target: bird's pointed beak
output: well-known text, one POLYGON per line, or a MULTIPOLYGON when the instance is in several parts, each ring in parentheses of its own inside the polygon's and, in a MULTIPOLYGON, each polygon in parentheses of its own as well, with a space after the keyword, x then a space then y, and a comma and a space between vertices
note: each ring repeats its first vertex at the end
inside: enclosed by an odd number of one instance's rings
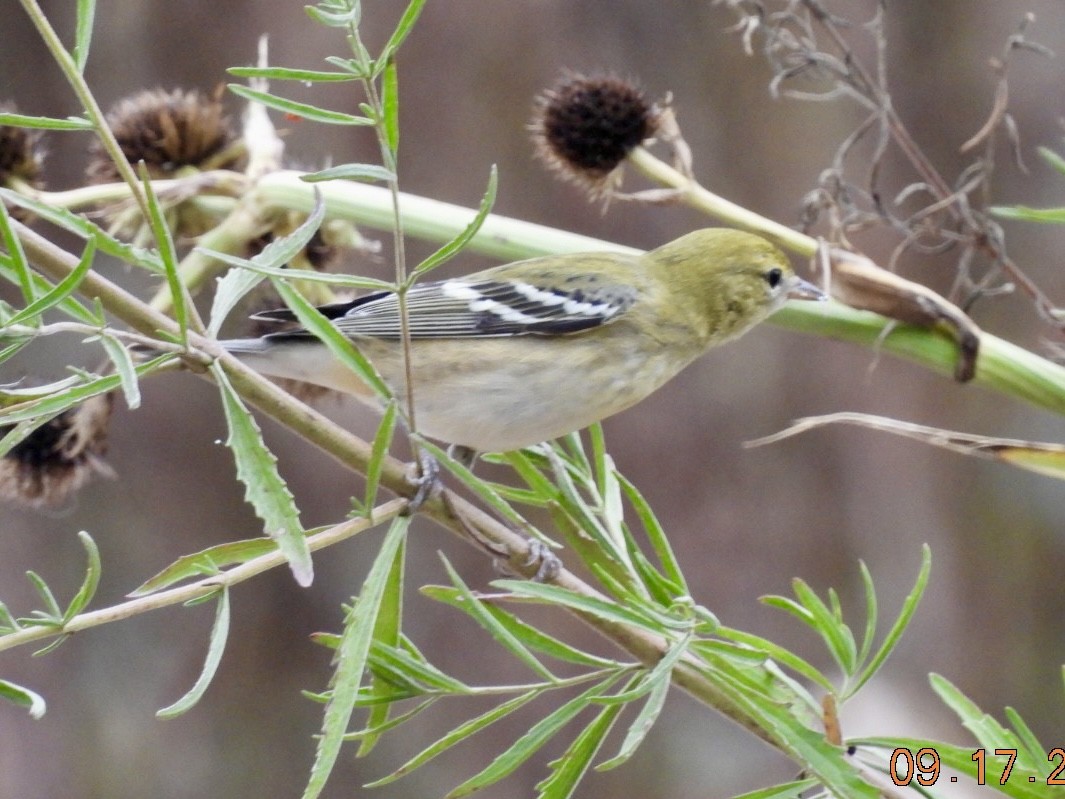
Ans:
POLYGON ((822 290, 813 284, 794 275, 785 296, 789 299, 816 301, 825 301, 829 298, 822 290))

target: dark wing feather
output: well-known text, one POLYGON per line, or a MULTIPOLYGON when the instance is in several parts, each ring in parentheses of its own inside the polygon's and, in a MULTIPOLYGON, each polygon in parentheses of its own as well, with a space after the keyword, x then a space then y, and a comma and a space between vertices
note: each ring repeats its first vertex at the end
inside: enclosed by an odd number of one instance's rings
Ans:
MULTIPOLYGON (((630 307, 637 293, 632 287, 601 285, 566 290, 536 286, 521 280, 454 280, 417 284, 406 294, 410 334, 413 339, 526 335, 554 335, 578 332, 610 322, 630 307)), ((395 339, 400 338, 400 321, 397 296, 391 292, 378 292, 347 302, 322 306, 318 309, 343 333, 350 336, 395 339)), ((286 308, 258 314, 257 318, 278 321, 294 321, 294 316, 286 308)), ((306 331, 297 330, 272 334, 278 336, 307 335, 306 331)))

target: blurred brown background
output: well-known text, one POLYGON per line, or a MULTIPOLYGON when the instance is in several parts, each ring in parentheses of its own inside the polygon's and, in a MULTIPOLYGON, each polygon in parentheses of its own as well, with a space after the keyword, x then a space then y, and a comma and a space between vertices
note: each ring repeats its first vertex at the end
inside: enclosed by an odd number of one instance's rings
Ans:
MULTIPOLYGON (((1065 745, 1060 669, 1065 659, 1065 488, 1048 479, 858 429, 826 429, 772 447, 744 450, 742 442, 776 431, 794 417, 843 410, 864 411, 981 434, 1062 441, 1062 419, 853 346, 789 334, 767 326, 698 363, 648 401, 606 424, 612 455, 657 508, 686 566, 696 598, 730 624, 781 640, 827 668, 822 648, 795 621, 758 603, 764 593, 789 593, 791 577, 839 590, 853 625, 862 628, 858 559, 868 563, 880 592, 883 632, 913 581, 924 541, 934 550, 933 578, 918 617, 889 666, 843 714, 844 734, 929 734, 971 744, 929 688, 926 674, 940 672, 1000 719, 1004 704, 1020 710, 1048 747, 1065 745)), ((725 196, 789 224, 840 140, 860 118, 852 106, 770 100, 764 62, 744 56, 728 11, 704 1, 664 4, 634 0, 436 0, 401 51, 401 181, 407 191, 475 205, 493 162, 501 169, 497 212, 649 248, 707 222, 684 208, 615 205, 606 215, 533 162, 524 128, 533 95, 563 69, 608 69, 638 79, 653 97, 671 91, 702 182, 725 196)), ((0 705, 0 797, 283 797, 299 795, 311 762, 321 710, 298 692, 323 689, 330 673, 328 652, 307 642, 310 632, 339 628, 339 604, 356 591, 378 540, 370 534, 319 557, 314 587, 301 591, 281 569, 234 590, 232 638, 216 680, 200 706, 175 721, 157 721, 153 713, 188 690, 203 661, 212 610, 176 608, 88 632, 41 659, 22 649, 0 655, 0 675, 44 693, 50 709, 40 722, 0 705)), ((223 421, 210 386, 187 374, 147 382, 140 411, 117 410, 109 458, 119 479, 95 483, 61 514, 0 508, 0 598, 17 614, 37 606, 23 571, 36 570, 64 597, 76 589, 84 565, 76 531, 89 530, 103 550, 104 578, 94 606, 107 606, 179 555, 259 532, 222 445, 223 421)), ((224 68, 253 62, 258 35, 269 34, 273 64, 319 68, 325 55, 345 53, 340 36, 309 23, 299 1, 100 0, 88 75, 103 105, 144 87, 210 87, 226 79, 224 68)), ((964 164, 957 147, 979 128, 990 110, 995 78, 988 64, 1029 9, 1038 16, 1029 36, 1065 54, 1065 6, 1052 0, 891 0, 887 4, 891 93, 916 139, 950 180, 964 164)), ((794 766, 734 726, 677 695, 633 763, 586 779, 581 796, 724 797, 793 776, 794 766)), ((344 753, 326 796, 439 796, 489 761, 533 714, 451 753, 400 783, 370 792, 356 787, 387 772, 448 728, 449 715, 475 712, 471 706, 435 711, 406 733, 390 736, 364 761, 344 753)), ((995 184, 998 203, 1065 203, 1065 182, 1033 154, 1036 145, 1061 146, 1065 63, 1019 52, 1013 64, 1010 97, 1031 174, 1011 168, 1004 148, 995 184)), ((410 591, 410 635, 440 664, 479 684, 527 678, 466 619, 410 591)), ((78 107, 21 10, 11 3, 0 33, 0 93, 28 113, 64 116, 78 107)), ((267 424, 308 527, 341 519, 356 483, 328 460, 267 424)), ((433 527, 417 523, 410 548, 412 586, 445 580, 436 552, 442 549, 474 587, 494 576, 487 559, 433 527)), ((301 123, 288 136, 289 154, 306 167, 376 158, 370 132, 301 123)), ((1061 229, 1008 223, 1010 253, 1059 302, 1065 302, 1061 229)), ((998 335, 1037 349, 1045 335, 1026 300, 1008 296, 979 305, 976 321, 998 335)), ((48 183, 57 189, 78 184, 87 137, 51 136, 48 183)), ((404 3, 366 2, 364 34, 372 49, 384 41, 404 3)), ((546 753, 486 796, 528 796, 545 771, 546 753)), ((358 98, 349 86, 315 91, 277 86, 301 98, 353 111, 358 98)), ((62 375, 69 341, 41 344, 32 368, 46 378, 62 375)), ((943 290, 951 282, 950 262, 909 260, 906 273, 943 290)), ((330 404, 328 410, 360 432, 372 430, 373 419, 359 409, 330 404)), ((69 42, 73 4, 43 2, 69 42)), ((587 631, 562 621, 574 639, 603 648, 587 631)), ((841 3, 864 20, 873 2, 841 3)))

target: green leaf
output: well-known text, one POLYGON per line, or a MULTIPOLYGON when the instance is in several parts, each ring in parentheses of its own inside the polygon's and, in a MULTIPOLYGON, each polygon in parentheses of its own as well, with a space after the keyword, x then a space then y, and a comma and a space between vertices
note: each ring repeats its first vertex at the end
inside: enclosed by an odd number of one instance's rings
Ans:
POLYGON ((46 713, 46 704, 44 698, 29 689, 6 680, 0 679, 0 698, 5 699, 17 705, 28 708, 30 716, 34 719, 40 719, 46 713))
MULTIPOLYGON (((648 690, 648 697, 628 730, 617 754, 610 759, 596 766, 595 771, 606 771, 612 768, 617 768, 635 754, 637 749, 651 730, 666 701, 666 697, 669 693, 671 667, 665 671, 658 671, 657 667, 641 682, 648 690)), ((679 650, 678 655, 684 652, 686 648, 675 646, 672 650, 679 650)), ((663 658, 663 661, 671 655, 672 651, 663 658)))
POLYGON ((0 113, 0 125, 27 128, 53 130, 83 130, 90 131, 94 130, 94 125, 90 120, 79 117, 69 117, 65 119, 60 119, 11 113, 0 113))
POLYGON ((380 377, 372 364, 353 343, 300 294, 283 280, 274 277, 273 285, 287 305, 293 312, 302 326, 322 341, 336 358, 345 366, 350 369, 384 401, 392 398, 390 390, 380 377))
POLYGON ((95 10, 95 0, 78 0, 77 5, 75 33, 75 43, 72 53, 74 62, 78 72, 83 74, 87 61, 90 48, 95 10))
POLYGON ((392 444, 399 416, 397 403, 393 400, 387 403, 373 440, 370 459, 366 469, 366 484, 364 502, 365 508, 372 509, 375 503, 385 460, 392 444))
MULTIPOLYGON (((761 657, 771 658, 796 673, 805 677, 819 686, 827 692, 835 692, 835 687, 827 677, 810 663, 791 651, 757 635, 721 626, 717 630, 718 635, 750 648, 752 653, 756 653, 761 657)), ((699 641, 692 645, 698 652, 705 648, 719 650, 722 644, 716 641, 699 641)))
POLYGON ((89 240, 76 267, 49 291, 29 304, 6 321, 6 325, 17 325, 37 318, 46 311, 62 302, 76 290, 92 266, 96 249, 94 242, 89 240))
POLYGON ((54 595, 44 580, 35 571, 27 571, 26 575, 29 581, 36 591, 46 607, 44 614, 50 622, 58 624, 62 623, 63 613, 54 595))
POLYGON ((682 593, 691 595, 678 561, 665 532, 649 504, 640 491, 624 475, 616 473, 621 487, 633 508, 667 578, 679 587, 682 593))
POLYGON ((10 257, 17 276, 17 281, 24 300, 28 304, 32 304, 36 298, 35 286, 29 264, 21 243, 11 226, 11 218, 4 203, 0 201, 0 242, 10 257))
POLYGON ((988 209, 993 214, 1002 218, 1042 223, 1060 224, 1065 222, 1065 208, 1039 209, 1022 206, 1011 207, 993 206, 988 209))
POLYGON ((803 779, 749 792, 735 797, 732 799, 794 799, 801 796, 807 791, 820 783, 815 779, 803 779))
POLYGON ((536 785, 539 799, 568 799, 573 796, 577 787, 614 724, 624 704, 607 705, 592 722, 588 724, 559 758, 551 762, 552 773, 536 785))
POLYGON ((471 591, 445 557, 440 555, 446 570, 454 586, 459 593, 459 601, 454 603, 454 606, 465 612, 487 631, 497 642, 542 679, 552 682, 558 681, 550 670, 539 661, 531 651, 487 610, 484 602, 471 591))
POLYGON ((336 654, 337 667, 332 679, 332 693, 325 711, 322 734, 318 741, 315 761, 302 799, 316 799, 321 793, 337 759, 351 716, 369 657, 373 635, 389 578, 409 525, 410 517, 395 517, 363 585, 357 601, 346 615, 344 631, 336 654))
POLYGON ((541 691, 528 691, 495 707, 488 711, 463 723, 424 749, 389 775, 365 785, 368 788, 379 787, 399 779, 455 745, 468 739, 476 733, 520 708, 541 694, 541 691))
POLYGON ((1060 173, 1065 175, 1065 159, 1057 153, 1049 148, 1045 147, 1038 147, 1037 152, 1047 163, 1060 173))
POLYGON ((163 275, 165 270, 157 253, 119 240, 82 215, 20 195, 8 189, 0 188, 0 197, 5 201, 27 209, 40 218, 74 234, 84 240, 94 242, 99 252, 107 254, 156 274, 163 275))
POLYGON ((398 83, 398 73, 393 55, 389 53, 386 59, 381 59, 386 65, 384 70, 381 96, 383 129, 388 148, 393 158, 397 155, 400 134, 398 116, 399 112, 398 83))
MULTIPOLYGON (((399 659, 408 653, 399 650, 403 609, 405 553, 406 538, 400 542, 392 567, 388 573, 373 635, 374 644, 382 650, 393 651, 397 662, 403 663, 405 678, 414 671, 422 678, 430 677, 433 671, 423 659, 411 657, 399 659)), ((390 710, 390 704, 383 702, 372 707, 367 723, 368 727, 380 726, 387 722, 390 710)), ((377 699, 387 697, 393 689, 385 681, 375 678, 370 685, 370 694, 377 699)), ((369 734, 363 738, 357 756, 364 756, 370 752, 378 740, 379 735, 369 734)))
POLYGON ((293 114, 308 120, 329 124, 359 126, 369 126, 374 124, 373 120, 368 118, 324 109, 311 105, 297 102, 278 97, 269 93, 248 88, 238 84, 229 84, 228 88, 236 94, 246 100, 256 102, 287 114, 293 114))
POLYGON ((534 754, 597 697, 602 695, 616 682, 620 675, 614 674, 561 706, 534 725, 503 753, 498 756, 484 769, 448 793, 446 799, 458 799, 497 782, 513 772, 534 754))
POLYGON ((252 416, 232 387, 223 369, 216 361, 209 366, 220 390, 229 432, 227 443, 235 458, 238 478, 246 486, 246 498, 264 522, 267 535, 274 540, 285 557, 298 584, 305 587, 313 581, 313 566, 310 553, 293 497, 278 472, 276 459, 263 443, 260 429, 252 416))
POLYGON ((275 551, 278 547, 274 540, 267 538, 252 539, 225 543, 180 558, 126 596, 134 598, 151 594, 184 580, 217 574, 225 566, 244 563, 275 551))
POLYGON ((848 689, 843 698, 854 695, 879 669, 893 650, 913 618, 927 585, 931 567, 931 549, 925 543, 922 547, 922 561, 914 587, 904 602, 899 615, 877 653, 867 665, 863 668, 859 677, 848 689))
POLYGON ((425 4, 425 0, 412 0, 409 4, 377 60, 378 64, 384 64, 394 59, 395 53, 412 30, 425 4))
POLYGON ((492 208, 496 197, 498 182, 497 167, 492 165, 486 190, 476 214, 460 233, 419 264, 412 272, 412 277, 417 278, 449 260, 462 250, 479 231, 492 208))
POLYGON ((228 254, 204 248, 198 248, 211 258, 235 267, 262 275, 287 279, 296 279, 302 282, 315 282, 346 287, 368 289, 376 291, 394 291, 394 284, 390 282, 358 275, 313 272, 305 269, 298 270, 285 267, 276 267, 264 265, 228 254))
MULTIPOLYGON (((314 206, 306 219, 289 234, 275 238, 250 260, 231 258, 218 258, 224 262, 241 267, 252 266, 278 268, 288 263, 305 248, 319 228, 325 216, 325 204, 320 192, 316 190, 314 206)), ((216 336, 226 318, 241 299, 263 279, 262 274, 248 268, 230 270, 218 283, 213 301, 208 332, 216 336)), ((282 274, 291 275, 293 271, 285 269, 282 274)), ((214 258, 222 255, 205 251, 214 258)))
MULTIPOLYGON (((515 638, 529 648, 543 653, 562 661, 597 668, 616 668, 620 665, 618 661, 593 655, 571 646, 544 633, 494 604, 484 603, 485 610, 515 638)), ((421 593, 435 600, 448 603, 465 611, 463 594, 453 587, 429 585, 421 588, 421 593)))
POLYGON ((1049 751, 1039 741, 1035 734, 1016 710, 1011 707, 1005 707, 1005 715, 1013 728, 1018 738, 1023 744, 1027 752, 1028 757, 1035 761, 1043 757, 1049 751))
POLYGON ((149 216, 149 221, 165 272, 170 294, 174 317, 179 327, 181 344, 187 343, 188 318, 189 312, 186 293, 178 272, 178 258, 170 229, 153 188, 147 165, 142 161, 138 166, 138 171, 147 201, 149 216))
POLYGON ((156 716, 162 719, 174 718, 186 712, 198 703, 213 679, 223 654, 228 637, 230 621, 230 606, 228 588, 223 587, 218 593, 215 618, 211 633, 210 641, 203 668, 197 680, 187 693, 174 703, 157 711, 156 716))
POLYGON ((793 588, 799 600, 811 615, 811 626, 820 635, 837 662, 847 675, 853 674, 856 664, 857 649, 852 635, 833 610, 829 608, 802 579, 793 579, 793 588))
POLYGON ((527 581, 509 580, 495 580, 492 585, 511 592, 514 597, 534 600, 539 603, 569 607, 581 613, 588 614, 608 622, 635 626, 657 634, 661 634, 661 624, 654 618, 632 608, 601 598, 579 594, 560 587, 527 581))
POLYGON ((236 77, 248 79, 283 80, 289 80, 314 83, 325 82, 339 82, 356 80, 358 76, 349 71, 343 72, 322 71, 276 67, 232 67, 225 70, 230 74, 236 77))
POLYGON ((64 625, 81 612, 89 603, 95 594, 98 587, 102 567, 98 548, 89 534, 84 531, 79 531, 78 537, 86 551, 87 559, 86 573, 81 586, 69 604, 63 616, 64 625))
POLYGON ((126 347, 111 335, 104 333, 100 338, 101 343, 121 381, 121 385, 127 407, 132 410, 140 407, 141 395, 135 365, 126 347))
POLYGON ((340 165, 303 175, 299 179, 310 183, 335 180, 350 180, 360 182, 390 182, 396 179, 395 173, 383 166, 375 164, 359 164, 353 163, 340 165))
POLYGON ((478 477, 467 467, 449 455, 447 451, 433 442, 418 436, 418 444, 432 455, 441 466, 468 488, 490 508, 494 510, 505 520, 518 529, 552 547, 558 547, 557 543, 548 538, 523 517, 486 482, 478 477))

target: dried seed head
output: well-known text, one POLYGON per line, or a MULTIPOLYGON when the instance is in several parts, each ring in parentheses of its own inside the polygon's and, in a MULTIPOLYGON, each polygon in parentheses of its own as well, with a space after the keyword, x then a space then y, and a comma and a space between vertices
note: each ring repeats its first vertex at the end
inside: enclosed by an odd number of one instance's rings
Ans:
MULTIPOLYGON (((37 428, 0 459, 0 499, 36 508, 59 505, 97 474, 112 476, 112 471, 103 459, 107 446, 107 428, 113 403, 113 395, 107 394, 90 398, 79 405, 69 409, 37 428)), ((6 433, 11 427, 3 427, 0 432, 6 433)))
MULTIPOLYGON (((127 160, 134 165, 143 159, 153 178, 173 177, 175 173, 184 168, 212 169, 237 168, 244 154, 234 145, 238 138, 223 109, 220 88, 210 94, 195 90, 147 90, 121 100, 112 107, 106 118, 127 160)), ((120 179, 117 168, 97 141, 91 147, 91 160, 86 172, 91 182, 113 182, 120 179)))
MULTIPOLYGON (((11 126, 0 125, 0 186, 8 186, 15 182, 22 182, 36 189, 44 188, 40 174, 43 157, 43 152, 39 146, 41 138, 40 131, 11 126)), ((20 221, 26 222, 33 216, 19 206, 8 206, 10 214, 20 221)), ((14 107, 10 104, 0 102, 0 113, 14 113, 14 107)))
POLYGON ((641 143, 654 136, 659 126, 660 111, 633 84, 613 76, 584 76, 575 74, 568 76, 536 98, 534 118, 530 124, 537 156, 549 167, 565 178, 584 186, 595 197, 609 193, 615 182, 616 172, 628 154, 641 143))

